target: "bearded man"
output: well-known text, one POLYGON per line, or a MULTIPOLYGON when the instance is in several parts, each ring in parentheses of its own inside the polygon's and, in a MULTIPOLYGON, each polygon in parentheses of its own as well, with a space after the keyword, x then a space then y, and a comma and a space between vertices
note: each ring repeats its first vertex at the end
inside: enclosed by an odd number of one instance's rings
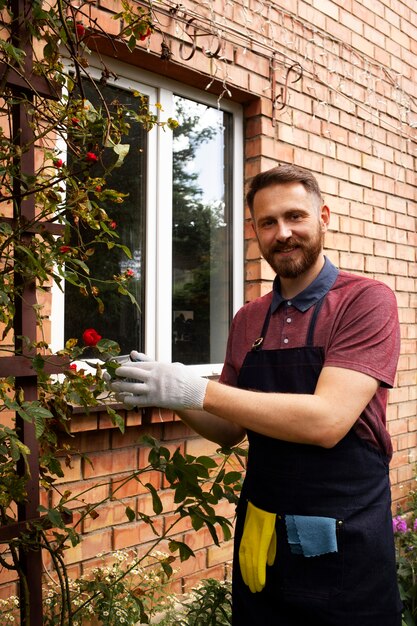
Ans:
POLYGON ((387 392, 394 382, 400 346, 397 307, 393 292, 384 283, 338 270, 323 253, 324 236, 330 222, 330 210, 324 202, 315 176, 301 167, 282 164, 254 177, 246 195, 254 230, 263 256, 277 274, 270 293, 242 307, 233 320, 220 382, 200 378, 182 364, 157 363, 134 351, 131 358, 143 360, 118 368, 119 380, 111 384, 127 406, 155 406, 175 409, 183 420, 203 436, 222 445, 235 445, 247 435, 249 442, 247 470, 237 511, 233 576, 233 622, 234 626, 401 626, 401 606, 397 584, 388 467, 393 451, 386 425, 387 392))

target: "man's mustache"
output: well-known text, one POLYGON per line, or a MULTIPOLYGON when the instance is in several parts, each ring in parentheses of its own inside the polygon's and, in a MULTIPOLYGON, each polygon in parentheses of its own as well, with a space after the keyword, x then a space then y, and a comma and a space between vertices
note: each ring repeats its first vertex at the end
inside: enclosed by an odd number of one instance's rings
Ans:
POLYGON ((286 244, 276 244, 271 248, 270 249, 271 252, 281 252, 285 250, 288 250, 293 248, 298 247, 301 245, 297 240, 293 239, 289 239, 289 240, 284 243, 286 244))

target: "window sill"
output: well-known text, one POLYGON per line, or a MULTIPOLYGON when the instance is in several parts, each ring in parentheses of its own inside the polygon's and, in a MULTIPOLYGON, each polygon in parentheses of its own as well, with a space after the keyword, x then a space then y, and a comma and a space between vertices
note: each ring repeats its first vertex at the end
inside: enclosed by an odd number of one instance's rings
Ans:
MULTIPOLYGON (((117 425, 113 423, 104 405, 93 407, 87 414, 82 406, 72 406, 72 417, 69 430, 71 434, 108 429, 118 429, 117 425)), ((163 423, 177 421, 181 419, 171 410, 165 409, 151 408, 132 410, 126 410, 121 403, 113 403, 110 405, 124 420, 125 428, 135 426, 144 426, 157 423, 163 423)))

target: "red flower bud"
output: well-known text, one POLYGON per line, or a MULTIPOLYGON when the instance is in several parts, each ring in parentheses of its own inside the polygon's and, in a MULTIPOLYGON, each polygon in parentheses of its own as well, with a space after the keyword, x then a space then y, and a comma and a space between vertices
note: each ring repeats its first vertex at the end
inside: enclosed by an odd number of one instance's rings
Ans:
POLYGON ((100 341, 102 337, 98 334, 96 330, 92 328, 89 328, 84 331, 82 336, 83 338, 84 344, 87 346, 94 347, 100 341))
POLYGON ((97 155, 93 152, 87 152, 86 155, 86 160, 91 163, 94 163, 98 161, 98 159, 97 155))
POLYGON ((127 277, 133 277, 134 275, 134 271, 131 269, 127 269, 125 273, 127 277))
POLYGON ((102 187, 103 186, 99 185, 95 187, 95 191, 98 193, 100 193, 102 191, 102 187))
POLYGON ((69 365, 69 369, 75 371, 77 371, 77 365, 74 363, 73 363, 69 365))
POLYGON ((80 121, 79 118, 75 117, 72 117, 71 120, 72 125, 74 126, 78 126, 80 121))
POLYGON ((63 165, 63 160, 61 159, 54 159, 53 161, 53 165, 58 168, 61 168, 63 165))
POLYGON ((110 224, 110 226, 113 230, 114 229, 117 227, 117 223, 114 221, 113 220, 110 224))
POLYGON ((67 245, 61 245, 59 249, 61 253, 68 253, 71 249, 71 247, 67 245))
POLYGON ((85 34, 85 28, 82 22, 77 22, 76 27, 76 32, 79 39, 83 38, 85 34))

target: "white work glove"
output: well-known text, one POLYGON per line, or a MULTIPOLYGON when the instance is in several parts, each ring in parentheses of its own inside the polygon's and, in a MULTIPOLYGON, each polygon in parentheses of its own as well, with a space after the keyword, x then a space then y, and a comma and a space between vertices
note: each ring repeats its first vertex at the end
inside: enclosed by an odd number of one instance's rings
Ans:
POLYGON ((133 362, 124 363, 114 372, 117 378, 107 383, 110 390, 116 393, 116 397, 124 403, 128 408, 136 407, 147 407, 151 406, 176 410, 187 409, 202 409, 207 385, 209 381, 195 374, 187 367, 180 363, 163 363, 150 360, 146 355, 133 351, 130 355, 133 362))

